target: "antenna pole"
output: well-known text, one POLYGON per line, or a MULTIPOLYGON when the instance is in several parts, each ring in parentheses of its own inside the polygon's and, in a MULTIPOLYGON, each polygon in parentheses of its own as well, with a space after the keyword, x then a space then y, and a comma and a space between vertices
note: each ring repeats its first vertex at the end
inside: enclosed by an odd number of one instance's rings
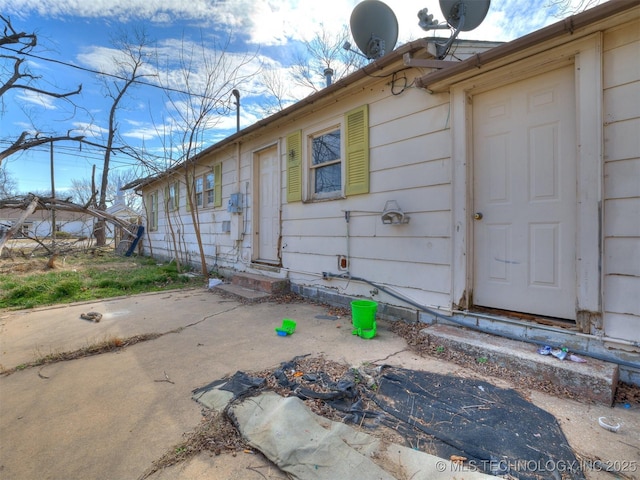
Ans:
POLYGON ((232 94, 236 99, 235 103, 236 107, 236 113, 237 133, 240 129, 240 95, 239 90, 233 88, 232 93, 232 94))

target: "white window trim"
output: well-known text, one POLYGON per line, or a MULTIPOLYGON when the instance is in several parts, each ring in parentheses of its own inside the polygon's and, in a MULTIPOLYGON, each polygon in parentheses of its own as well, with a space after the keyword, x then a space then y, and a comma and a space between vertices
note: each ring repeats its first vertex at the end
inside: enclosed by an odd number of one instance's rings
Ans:
POLYGON ((303 131, 303 155, 304 159, 303 164, 304 171, 303 176, 303 189, 307 201, 319 201, 340 199, 345 197, 345 157, 346 153, 345 146, 345 137, 344 120, 340 118, 339 122, 335 120, 318 125, 303 131), (319 166, 312 166, 312 157, 313 153, 312 144, 313 139, 336 130, 340 130, 340 160, 339 158, 341 176, 340 183, 340 189, 335 191, 319 193, 315 193, 315 181, 314 172, 319 166))

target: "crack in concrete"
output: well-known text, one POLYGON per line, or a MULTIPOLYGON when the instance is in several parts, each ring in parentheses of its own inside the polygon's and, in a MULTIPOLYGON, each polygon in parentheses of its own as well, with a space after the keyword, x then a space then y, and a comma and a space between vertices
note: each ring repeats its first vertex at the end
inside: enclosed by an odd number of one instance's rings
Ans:
POLYGON ((389 359, 389 358, 404 352, 409 351, 409 348, 404 348, 404 349, 394 352, 390 354, 383 358, 370 361, 370 363, 376 363, 389 359))
MULTIPOLYGON (((0 376, 7 376, 19 371, 25 370, 36 367, 41 367, 65 361, 69 361, 112 352, 119 351, 129 346, 148 341, 157 339, 169 334, 179 333, 186 329, 197 325, 207 320, 219 315, 230 312, 240 307, 240 304, 231 308, 208 315, 195 322, 190 323, 162 333, 150 333, 134 335, 123 339, 115 336, 98 343, 93 344, 74 350, 49 354, 30 362, 24 363, 8 369, 3 368, 0 372, 0 376)), ((38 376, 44 379, 50 378, 43 375, 39 371, 38 376)))

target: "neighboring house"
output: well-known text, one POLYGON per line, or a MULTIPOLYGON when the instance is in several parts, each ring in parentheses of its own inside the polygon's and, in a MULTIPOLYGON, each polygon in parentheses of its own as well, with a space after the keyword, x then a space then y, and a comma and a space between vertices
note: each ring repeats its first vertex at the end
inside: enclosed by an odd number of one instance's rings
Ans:
POLYGON ((556 326, 545 330, 559 330, 561 325, 587 348, 638 363, 640 337, 640 7, 638 1, 621 0, 608 2, 511 42, 489 48, 478 43, 478 53, 443 69, 427 68, 433 44, 422 39, 403 46, 334 84, 206 149, 190 164, 194 205, 188 205, 182 167, 139 182, 148 214, 148 234, 144 240, 155 256, 170 258, 180 255, 197 265, 198 250, 189 208, 196 208, 208 264, 213 268, 288 277, 294 290, 320 299, 361 296, 372 297, 380 303, 380 312, 430 321, 436 313, 499 331, 514 328, 517 335, 530 335, 531 321, 510 319, 515 311, 556 326))
MULTIPOLYGON (((90 237, 93 227, 94 220, 91 216, 79 213, 64 211, 56 211, 55 216, 56 232, 63 232, 75 237, 90 237)), ((53 220, 51 212, 47 210, 37 210, 25 220, 22 226, 20 233, 13 238, 30 237, 44 238, 51 237, 53 220)), ((21 215, 23 211, 19 209, 9 208, 0 209, 0 229, 8 230, 21 215)))
MULTIPOLYGON (((119 188, 114 203, 106 209, 106 213, 111 215, 133 226, 139 225, 143 225, 143 215, 134 209, 126 205, 123 193, 119 188)), ((108 222, 107 227, 109 230, 113 229, 112 235, 118 251, 126 251, 135 237, 131 235, 131 231, 135 234, 137 228, 130 228, 130 232, 126 232, 125 229, 120 226, 108 222)))

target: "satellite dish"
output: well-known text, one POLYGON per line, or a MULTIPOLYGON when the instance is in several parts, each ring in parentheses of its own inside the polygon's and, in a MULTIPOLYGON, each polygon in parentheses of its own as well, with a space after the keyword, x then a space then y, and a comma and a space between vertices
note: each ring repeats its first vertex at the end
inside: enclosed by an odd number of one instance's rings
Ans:
POLYGON ((357 5, 352 12, 350 19, 351 32, 356 44, 368 59, 376 59, 393 50, 397 41, 398 33, 398 23, 395 15, 391 9, 384 3, 378 0, 364 0, 357 5))
POLYGON ((453 28, 460 31, 469 31, 478 27, 487 15, 490 5, 490 0, 440 0, 440 8, 448 23, 453 28))

